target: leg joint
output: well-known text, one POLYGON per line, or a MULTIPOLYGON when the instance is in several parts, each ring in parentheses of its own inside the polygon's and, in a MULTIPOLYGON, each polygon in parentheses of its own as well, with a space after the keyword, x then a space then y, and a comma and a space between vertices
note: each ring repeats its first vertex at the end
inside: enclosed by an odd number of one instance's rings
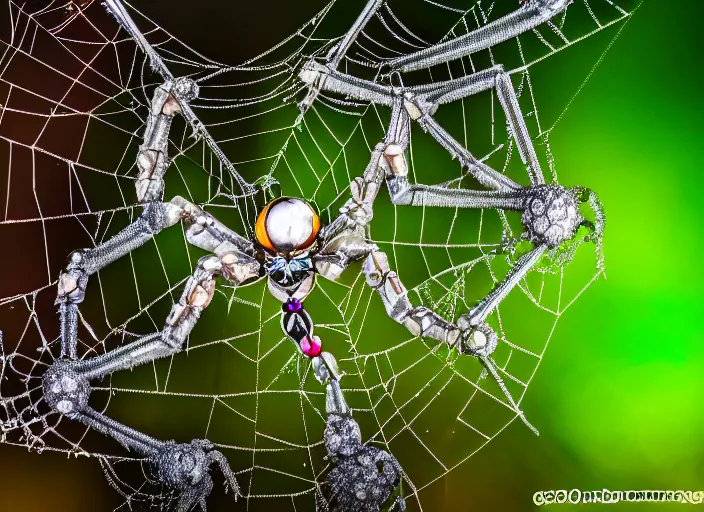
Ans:
POLYGON ((89 398, 91 391, 91 387, 86 378, 74 370, 69 362, 58 360, 46 371, 43 377, 43 394, 45 402, 54 410, 64 415, 70 416, 82 411, 87 407, 89 398))

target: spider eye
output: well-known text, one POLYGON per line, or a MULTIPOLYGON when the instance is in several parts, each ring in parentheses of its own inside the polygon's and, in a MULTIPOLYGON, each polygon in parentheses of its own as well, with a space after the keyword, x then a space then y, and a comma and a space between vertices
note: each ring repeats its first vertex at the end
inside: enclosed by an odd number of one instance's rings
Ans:
POLYGON ((268 204, 258 216, 255 231, 257 241, 265 248, 272 252, 289 253, 300 250, 305 250, 313 244, 320 228, 320 221, 316 213, 310 205, 302 199, 282 197, 268 204))

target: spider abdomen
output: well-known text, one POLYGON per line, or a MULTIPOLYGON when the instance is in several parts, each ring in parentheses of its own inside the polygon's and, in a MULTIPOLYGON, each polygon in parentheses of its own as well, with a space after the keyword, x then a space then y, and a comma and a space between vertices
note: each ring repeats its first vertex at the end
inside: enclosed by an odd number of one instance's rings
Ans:
POLYGON ((258 242, 270 252, 288 254, 309 248, 314 242, 320 228, 320 221, 316 213, 310 205, 303 200, 296 198, 283 197, 273 201, 266 206, 259 215, 256 224, 256 237, 258 242))

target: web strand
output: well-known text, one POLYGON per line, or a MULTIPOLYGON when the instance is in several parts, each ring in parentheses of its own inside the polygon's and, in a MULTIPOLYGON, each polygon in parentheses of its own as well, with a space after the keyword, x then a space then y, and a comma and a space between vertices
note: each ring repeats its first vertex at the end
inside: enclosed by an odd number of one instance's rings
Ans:
MULTIPOLYGON (((157 484, 147 465, 103 437, 52 412, 41 400, 41 375, 60 353, 55 307, 56 278, 71 250, 102 244, 141 213, 134 187, 138 172, 135 162, 153 89, 163 81, 133 39, 96 2, 50 2, 40 9, 10 0, 0 43, 0 165, 8 170, 0 195, 0 234, 28 241, 26 262, 34 271, 9 279, 0 299, 0 441, 27 449, 98 458, 109 483, 124 497, 123 511, 138 502, 157 507, 176 498, 170 490, 157 484)), ((138 429, 140 421, 164 426, 166 437, 207 437, 228 457, 249 502, 286 498, 292 510, 308 510, 323 489, 328 464, 321 439, 325 421, 325 392, 279 329, 278 304, 262 282, 235 288, 222 283, 184 353, 112 376, 94 385, 95 408, 138 429), (169 429, 183 410, 197 419, 186 430, 169 429), (193 380, 195 364, 214 369, 205 379, 193 380), (154 411, 158 418, 135 415, 134 410, 154 411), (288 413, 286 425, 271 410, 288 413)), ((207 49, 193 49, 132 7, 128 10, 152 47, 175 76, 189 76, 199 83, 202 95, 191 105, 207 133, 249 184, 266 177, 280 182, 284 193, 314 201, 329 222, 349 195, 349 182, 362 173, 374 147, 383 137, 390 113, 383 108, 322 94, 299 123, 296 103, 304 92, 296 76, 308 58, 323 58, 339 39, 328 35, 339 3, 332 1, 307 23, 272 48, 235 66, 207 58, 207 49)), ((320 280, 305 306, 315 313, 321 337, 344 371, 343 390, 367 441, 395 454, 404 468, 406 501, 423 510, 423 490, 469 459, 516 419, 516 410, 478 362, 411 335, 387 317, 381 303, 365 283, 358 266, 351 267, 336 284, 320 280)), ((371 229, 371 240, 387 253, 415 304, 428 306, 451 320, 471 308, 509 271, 521 251, 512 247, 520 233, 519 219, 496 211, 395 207, 381 191, 371 229)), ((188 246, 182 228, 174 227, 92 277, 79 321, 81 358, 92 357, 159 329, 201 253, 188 246)), ((604 30, 616 37, 637 6, 626 0, 576 0, 563 17, 490 50, 404 77, 404 86, 458 78, 501 62, 514 77, 520 104, 543 161, 558 179, 548 137, 565 113, 546 118, 540 108, 551 58, 604 30)), ((598 266, 586 279, 546 260, 528 275, 488 320, 500 335, 495 366, 519 407, 541 362, 560 317, 603 272, 598 266), (536 318, 528 333, 520 317, 536 318)), ((420 1, 411 10, 405 2, 387 2, 340 61, 339 70, 374 80, 385 61, 465 34, 515 8, 514 2, 420 1), (420 23, 421 19, 439 20, 430 28, 420 23)), ((241 185, 204 137, 191 137, 193 129, 177 117, 170 136, 166 196, 183 195, 244 235, 251 231, 259 203, 241 194, 241 185)), ((440 108, 438 116, 465 146, 520 183, 527 180, 494 93, 487 93, 440 108)), ((423 132, 414 128, 409 154, 412 180, 471 188, 471 178, 423 132)), ((19 257, 8 253, 3 269, 20 267, 19 257)), ((594 257, 583 247, 572 258, 594 257)), ((585 73, 587 80, 604 57, 585 73)), ((582 88, 578 83, 565 108, 582 88)))

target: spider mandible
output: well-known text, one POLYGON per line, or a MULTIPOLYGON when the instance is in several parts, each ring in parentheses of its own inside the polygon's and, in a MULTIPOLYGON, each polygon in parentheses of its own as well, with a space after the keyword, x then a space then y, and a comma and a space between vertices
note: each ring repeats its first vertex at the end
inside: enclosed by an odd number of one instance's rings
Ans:
POLYGON ((321 339, 313 334, 313 322, 302 302, 312 290, 316 274, 334 280, 353 262, 362 260, 367 283, 378 292, 389 316, 418 336, 435 339, 480 361, 494 378, 518 416, 531 428, 501 379, 491 358, 499 338, 485 320, 544 254, 575 238, 580 224, 593 228, 589 239, 599 242, 605 218, 595 195, 587 189, 546 184, 510 78, 501 65, 457 79, 413 87, 384 85, 382 78, 446 62, 489 47, 531 29, 567 8, 569 0, 527 0, 514 12, 464 36, 385 63, 386 72, 379 81, 366 81, 338 71, 336 65, 384 0, 370 0, 350 30, 322 62, 307 61, 298 77, 310 88, 300 107, 303 114, 322 90, 392 108, 391 120, 384 139, 375 148, 365 172, 350 184, 351 196, 331 223, 322 226, 314 209, 302 199, 283 197, 270 202, 258 216, 254 237, 244 238, 181 196, 163 202, 164 176, 169 166, 167 146, 171 120, 180 112, 195 126, 197 120, 187 104, 200 92, 192 79, 172 77, 118 0, 106 0, 106 7, 134 38, 167 81, 154 92, 143 143, 138 154, 137 198, 145 207, 140 217, 110 240, 94 248, 75 251, 59 280, 57 300, 61 318, 61 357, 43 375, 43 399, 54 411, 108 435, 149 459, 161 481, 181 492, 177 508, 185 512, 198 504, 203 510, 213 485, 208 466, 217 462, 236 496, 239 488, 225 457, 205 439, 185 444, 159 441, 115 421, 88 406, 92 380, 179 352, 213 295, 217 276, 236 285, 267 277, 270 292, 282 302, 281 326, 303 355, 310 358, 315 377, 326 386, 328 419, 323 441, 334 466, 327 476, 331 499, 322 508, 341 512, 376 511, 384 504, 403 510, 403 498, 394 492, 404 473, 395 458, 385 451, 361 444, 361 434, 339 386, 341 376, 333 355, 323 350, 321 339), (506 277, 475 307, 452 323, 425 306, 413 307, 397 274, 389 266, 386 254, 369 241, 368 228, 373 216, 373 203, 385 180, 393 203, 403 205, 502 209, 522 212, 525 237, 534 248, 518 260, 506 277), (162 330, 95 357, 79 359, 77 353, 78 305, 83 301, 89 276, 147 242, 157 233, 180 222, 184 223, 188 242, 212 254, 200 259, 178 302, 174 304, 162 330), (524 187, 476 159, 432 118, 437 106, 494 88, 531 182, 524 187), (486 190, 455 189, 409 183, 405 156, 411 121, 415 121, 455 157, 486 190), (595 209, 596 223, 588 223, 579 212, 580 204, 587 202, 595 209))

